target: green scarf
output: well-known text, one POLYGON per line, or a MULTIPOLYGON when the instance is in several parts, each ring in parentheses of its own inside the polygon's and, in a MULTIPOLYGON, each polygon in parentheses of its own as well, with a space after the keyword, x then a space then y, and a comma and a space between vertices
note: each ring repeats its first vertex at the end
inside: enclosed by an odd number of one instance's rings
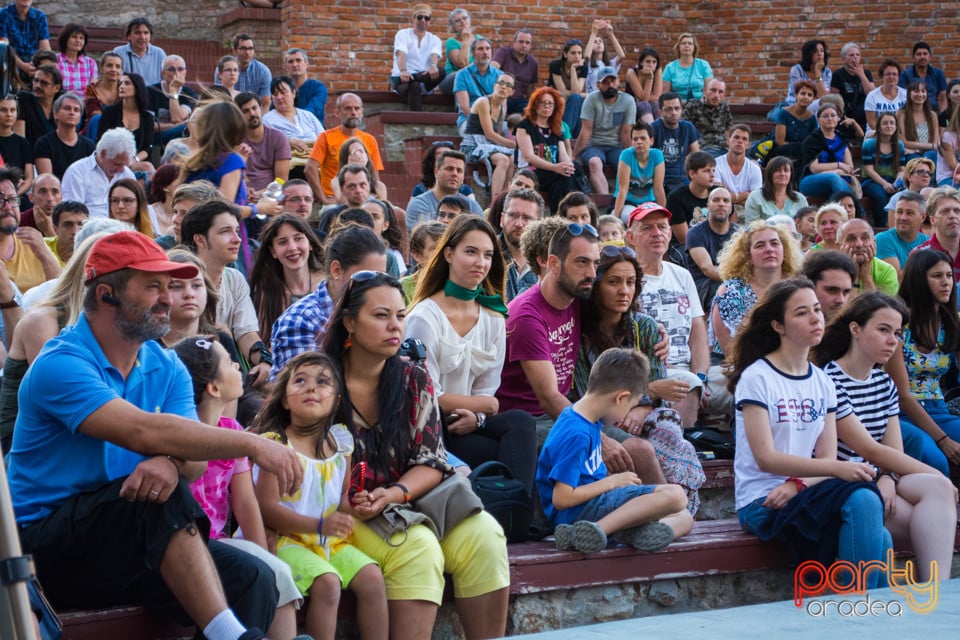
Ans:
POLYGON ((506 317, 509 314, 507 308, 501 296, 485 294, 479 286, 475 289, 468 289, 461 286, 448 279, 444 287, 444 291, 445 295, 464 300, 476 300, 480 305, 492 310, 500 313, 506 317))

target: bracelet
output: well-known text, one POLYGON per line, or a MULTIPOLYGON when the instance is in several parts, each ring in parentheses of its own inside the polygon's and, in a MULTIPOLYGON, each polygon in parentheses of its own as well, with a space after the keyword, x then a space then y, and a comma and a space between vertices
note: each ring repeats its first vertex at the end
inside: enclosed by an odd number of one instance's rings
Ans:
POLYGON ((477 420, 477 430, 480 431, 484 429, 486 425, 486 420, 487 418, 485 414, 481 412, 474 412, 477 420))
POLYGON ((395 487, 400 488, 403 494, 404 504, 410 503, 411 499, 410 493, 406 486, 398 482, 394 482, 392 486, 395 487))
POLYGON ((164 456, 174 465, 177 471, 179 477, 182 473, 182 467, 174 457, 170 455, 164 456))
POLYGON ((798 493, 801 492, 809 486, 801 479, 796 477, 788 477, 785 482, 792 482, 796 485, 798 493))
POLYGON ((935 444, 939 445, 943 440, 949 437, 949 434, 946 434, 945 432, 945 434, 935 441, 935 444))
POLYGON ((250 207, 251 211, 251 215, 255 217, 256 216, 258 215, 258 209, 256 205, 252 203, 248 205, 250 207))

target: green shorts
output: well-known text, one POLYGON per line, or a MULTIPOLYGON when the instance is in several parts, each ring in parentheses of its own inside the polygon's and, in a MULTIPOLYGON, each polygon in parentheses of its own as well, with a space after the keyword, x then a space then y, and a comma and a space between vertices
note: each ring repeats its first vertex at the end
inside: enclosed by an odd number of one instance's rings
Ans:
POLYGON ((311 549, 295 544, 289 544, 277 549, 277 556, 290 566, 295 584, 303 595, 307 595, 315 579, 324 574, 333 573, 339 576, 342 588, 347 588, 360 570, 368 565, 377 563, 353 545, 344 545, 338 548, 332 553, 329 560, 315 553, 311 549))

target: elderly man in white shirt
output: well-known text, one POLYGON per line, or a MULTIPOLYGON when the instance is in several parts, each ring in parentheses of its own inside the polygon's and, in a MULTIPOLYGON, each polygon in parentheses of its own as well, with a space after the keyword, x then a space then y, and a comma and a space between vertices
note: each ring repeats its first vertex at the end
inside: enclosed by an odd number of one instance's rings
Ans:
POLYGON ((413 6, 413 27, 399 30, 394 39, 394 62, 390 79, 391 89, 402 98, 406 98, 412 111, 420 111, 423 91, 429 92, 439 85, 445 74, 439 63, 442 53, 442 44, 440 38, 426 30, 432 18, 432 10, 430 5, 420 3, 413 6))
POLYGON ((135 179, 135 174, 130 170, 130 165, 136 157, 136 144, 132 133, 124 128, 115 128, 104 133, 97 145, 94 154, 75 162, 68 167, 64 175, 61 188, 64 200, 71 200, 81 202, 87 206, 91 219, 109 217, 108 194, 110 186, 117 180, 125 178, 135 179))

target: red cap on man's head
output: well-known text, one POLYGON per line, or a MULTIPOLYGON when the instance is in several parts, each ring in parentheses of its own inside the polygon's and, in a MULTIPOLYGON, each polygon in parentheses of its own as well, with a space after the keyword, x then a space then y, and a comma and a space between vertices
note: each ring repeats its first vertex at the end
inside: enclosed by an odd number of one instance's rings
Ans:
POLYGON ((199 273, 198 267, 192 264, 174 262, 169 260, 161 247, 152 239, 136 231, 121 231, 103 237, 96 241, 87 258, 84 270, 85 285, 97 278, 126 268, 153 273, 167 273, 176 278, 188 279, 196 277, 199 273))
POLYGON ((668 222, 671 218, 671 214, 669 210, 654 201, 644 203, 635 208, 629 215, 628 226, 632 225, 633 222, 643 219, 655 213, 661 213, 666 215, 668 222))

